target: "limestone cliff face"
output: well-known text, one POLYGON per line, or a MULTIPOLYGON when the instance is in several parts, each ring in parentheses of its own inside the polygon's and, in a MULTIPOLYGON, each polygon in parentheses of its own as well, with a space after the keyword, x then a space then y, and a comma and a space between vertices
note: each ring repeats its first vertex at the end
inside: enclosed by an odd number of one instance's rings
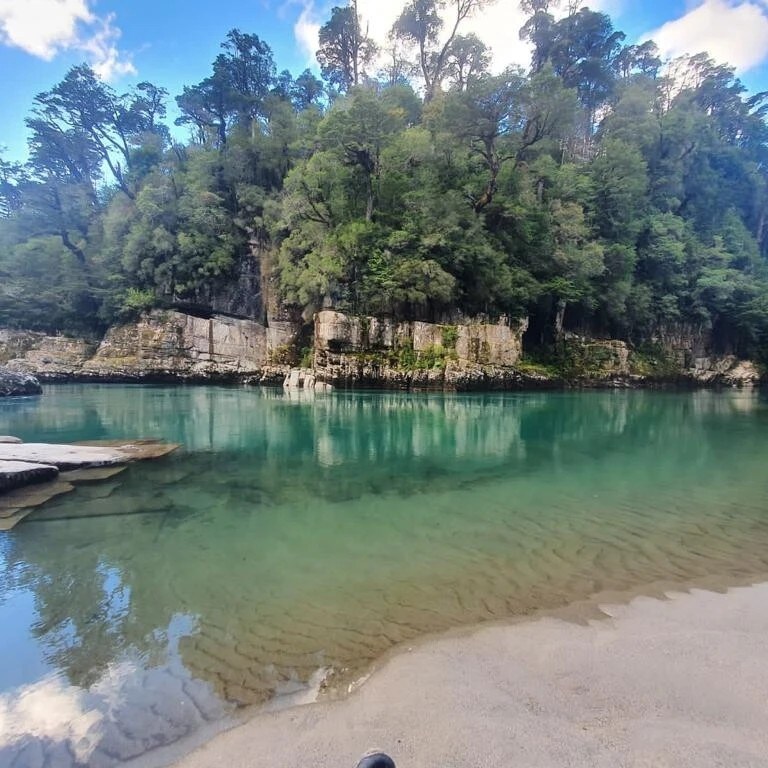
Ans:
POLYGON ((513 368, 522 355, 522 337, 527 327, 527 320, 513 322, 503 319, 497 323, 471 322, 453 325, 441 325, 415 321, 396 322, 390 319, 350 316, 334 310, 323 310, 314 317, 314 373, 318 380, 338 386, 362 386, 407 389, 413 388, 458 390, 479 389, 504 389, 546 384, 545 378, 521 373, 513 368))
POLYGON ((607 383, 614 386, 648 386, 668 384, 721 387, 749 387, 757 385, 761 379, 761 374, 754 362, 739 359, 733 355, 723 355, 705 354, 700 336, 683 333, 668 340, 663 346, 657 342, 656 353, 649 355, 630 348, 626 342, 615 340, 595 340, 571 334, 566 337, 565 344, 568 359, 574 366, 574 377, 580 385, 607 383))
POLYGON ((42 333, 20 330, 0 329, 0 363, 6 363, 9 369, 23 373, 33 374, 44 380, 51 380, 71 378, 95 352, 97 345, 89 341, 63 336, 48 336, 42 333))
POLYGON ((689 329, 672 330, 653 350, 642 353, 617 340, 601 340, 570 334, 564 338, 562 361, 546 367, 521 360, 526 321, 472 322, 441 325, 415 321, 399 322, 375 317, 357 317, 326 309, 315 316, 311 369, 291 373, 290 365, 298 363, 299 347, 310 343, 306 336, 299 342, 299 330, 289 317, 272 317, 267 326, 251 320, 220 316, 202 318, 173 311, 153 311, 137 322, 111 327, 101 343, 33 332, 0 329, 0 364, 15 372, 36 375, 41 381, 72 380, 131 381, 174 380, 201 381, 232 380, 281 385, 286 378, 289 388, 370 387, 394 389, 479 390, 580 386, 625 387, 682 384, 697 386, 752 386, 760 380, 760 372, 753 363, 730 356, 708 355, 704 338, 689 329))
POLYGON ((496 324, 473 322, 454 325, 441 325, 415 321, 396 322, 388 318, 362 317, 351 316, 332 310, 323 310, 315 315, 315 351, 347 354, 378 350, 391 350, 411 348, 417 355, 438 348, 451 352, 458 362, 483 365, 513 366, 522 355, 522 336, 528 326, 527 319, 514 322, 503 319, 496 324))
POLYGON ((182 378, 201 378, 232 375, 257 374, 267 362, 268 352, 266 327, 253 321, 215 317, 204 319, 176 312, 155 312, 142 318, 139 322, 110 328, 93 357, 84 364, 82 373, 137 378, 172 376, 182 378))
POLYGON ((33 373, 48 381, 60 379, 135 380, 179 379, 200 380, 254 378, 258 380, 281 382, 286 369, 271 364, 274 349, 292 344, 295 331, 288 325, 268 329, 255 321, 217 316, 205 319, 173 311, 154 311, 137 322, 111 327, 99 345, 76 339, 26 332, 0 331, 0 360, 7 361, 8 369, 33 373))

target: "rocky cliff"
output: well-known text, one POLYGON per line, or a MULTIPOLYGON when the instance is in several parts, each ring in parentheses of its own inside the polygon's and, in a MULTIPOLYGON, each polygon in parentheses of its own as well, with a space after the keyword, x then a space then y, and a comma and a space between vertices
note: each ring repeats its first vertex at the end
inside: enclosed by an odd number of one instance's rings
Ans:
POLYGON ((252 379, 281 383, 287 369, 273 364, 272 357, 274 350, 293 344, 293 330, 289 327, 268 328, 254 321, 217 316, 206 319, 172 311, 147 314, 137 322, 112 327, 98 345, 81 340, 19 331, 0 332, 0 359, 12 370, 36 374, 44 381, 69 380, 199 380, 252 379))
POLYGON ((633 350, 623 341, 593 339, 572 334, 565 336, 555 360, 532 361, 523 355, 523 337, 527 327, 527 320, 472 321, 442 324, 352 316, 333 310, 323 310, 314 317, 314 346, 287 317, 269 319, 269 324, 217 315, 207 319, 174 311, 154 311, 136 322, 112 327, 100 343, 24 331, 0 330, 0 362, 12 371, 36 375, 42 380, 156 381, 161 380, 211 381, 226 380, 287 385, 291 388, 326 390, 326 386, 448 390, 516 389, 573 386, 632 387, 674 383, 698 386, 748 386, 758 382, 761 374, 753 363, 730 356, 709 355, 705 336, 686 329, 677 329, 644 350, 633 350), (303 353, 305 369, 291 371, 303 353))
POLYGON ((337 387, 366 387, 408 389, 439 389, 452 390, 503 389, 555 385, 544 376, 519 370, 515 367, 522 354, 522 339, 528 321, 513 321, 503 318, 496 323, 480 322, 467 322, 459 324, 433 324, 415 321, 396 322, 390 319, 349 316, 333 310, 324 310, 315 315, 313 368, 316 379, 337 387))
POLYGON ((34 374, 43 380, 69 379, 79 371, 87 360, 96 352, 97 344, 89 341, 62 336, 48 336, 41 333, 22 330, 0 329, 0 364, 6 364, 9 369, 24 373, 34 374))

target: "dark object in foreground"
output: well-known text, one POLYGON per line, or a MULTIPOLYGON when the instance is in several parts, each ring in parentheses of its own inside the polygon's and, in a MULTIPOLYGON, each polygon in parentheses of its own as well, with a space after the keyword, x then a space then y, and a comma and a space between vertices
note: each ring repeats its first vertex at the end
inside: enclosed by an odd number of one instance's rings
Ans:
POLYGON ((357 768, 396 768, 394 761, 387 755, 384 753, 378 752, 364 756, 358 763, 357 768))
POLYGON ((42 393, 42 388, 38 380, 32 375, 9 370, 0 366, 0 397, 11 396, 38 395, 42 393))

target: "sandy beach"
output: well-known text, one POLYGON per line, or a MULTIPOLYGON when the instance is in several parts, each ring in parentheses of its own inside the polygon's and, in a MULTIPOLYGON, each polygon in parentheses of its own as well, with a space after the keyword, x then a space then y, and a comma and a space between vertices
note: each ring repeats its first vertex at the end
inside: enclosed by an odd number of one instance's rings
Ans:
POLYGON ((488 626, 468 634, 435 639, 391 657, 348 697, 262 715, 215 738, 176 763, 180 768, 322 766, 345 768, 354 766, 360 754, 373 747, 389 751, 400 768, 423 768, 483 766, 609 767, 626 766, 726 766, 730 768, 768 766, 768 587, 768 583, 716 593, 701 590, 670 594, 666 601, 642 596, 625 605, 600 605, 608 617, 580 624, 547 617, 508 626, 488 626))

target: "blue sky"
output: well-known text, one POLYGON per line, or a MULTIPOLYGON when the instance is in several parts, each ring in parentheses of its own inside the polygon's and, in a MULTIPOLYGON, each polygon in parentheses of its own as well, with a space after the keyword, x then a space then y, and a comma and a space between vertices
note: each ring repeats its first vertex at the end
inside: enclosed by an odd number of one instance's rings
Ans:
MULTIPOLYGON (((0 0, 0 81, 3 87, 0 108, 0 146, 6 146, 6 157, 24 159, 26 137, 23 121, 35 94, 56 84, 71 65, 86 60, 118 90, 145 79, 167 88, 173 97, 184 84, 193 84, 205 77, 227 31, 233 27, 258 34, 272 46, 279 69, 287 68, 296 73, 313 64, 317 30, 334 3, 323 0, 226 0, 216 3, 181 0, 0 0)), ((631 41, 653 35, 667 56, 710 50, 718 60, 730 61, 751 90, 768 89, 768 0, 594 0, 589 7, 608 12, 631 41)), ((494 50, 494 67, 527 62, 528 54, 516 35, 523 19, 516 0, 497 0, 470 25, 494 50)), ((372 35, 382 40, 403 4, 403 0, 357 0, 372 35)))

